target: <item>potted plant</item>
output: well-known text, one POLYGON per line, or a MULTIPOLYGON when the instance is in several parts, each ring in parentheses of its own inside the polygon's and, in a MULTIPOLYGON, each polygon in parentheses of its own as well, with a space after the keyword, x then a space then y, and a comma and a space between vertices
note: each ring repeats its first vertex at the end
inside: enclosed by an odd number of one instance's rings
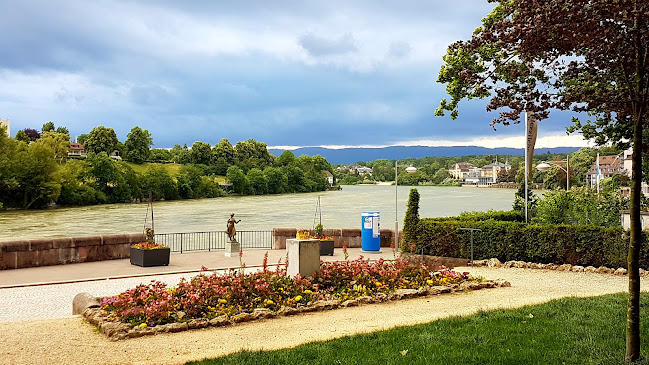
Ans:
POLYGON ((323 235, 323 227, 320 222, 314 229, 315 236, 320 240, 320 255, 328 255, 333 256, 334 252, 334 241, 332 237, 327 236, 323 235))
POLYGON ((143 267, 162 266, 166 266, 169 264, 170 252, 170 248, 164 245, 155 243, 154 238, 154 230, 148 227, 145 230, 146 238, 146 242, 142 242, 131 245, 130 252, 130 262, 131 264, 143 267))

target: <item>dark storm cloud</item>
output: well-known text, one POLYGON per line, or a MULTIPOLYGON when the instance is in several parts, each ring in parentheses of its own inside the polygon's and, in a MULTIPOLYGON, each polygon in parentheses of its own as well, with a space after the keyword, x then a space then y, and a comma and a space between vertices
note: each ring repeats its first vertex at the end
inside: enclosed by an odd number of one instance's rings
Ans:
MULTIPOLYGON (((49 1, 23 0, 3 3, 0 25, 0 84, 0 117, 11 119, 12 133, 24 128, 38 128, 48 120, 68 127, 73 135, 86 133, 98 124, 113 127, 122 140, 135 124, 152 132, 156 148, 201 141, 216 143, 223 137, 235 142, 251 138, 273 145, 382 145, 421 140, 467 140, 487 136, 509 136, 520 133, 516 128, 493 130, 488 126, 494 115, 486 113, 482 101, 463 103, 458 121, 432 116, 445 92, 435 81, 447 45, 455 40, 468 38, 494 4, 475 0, 470 7, 444 1, 377 2, 373 1, 216 1, 126 0, 87 1, 67 0, 49 1)), ((569 120, 560 116, 543 124, 545 132, 561 133, 569 120)))

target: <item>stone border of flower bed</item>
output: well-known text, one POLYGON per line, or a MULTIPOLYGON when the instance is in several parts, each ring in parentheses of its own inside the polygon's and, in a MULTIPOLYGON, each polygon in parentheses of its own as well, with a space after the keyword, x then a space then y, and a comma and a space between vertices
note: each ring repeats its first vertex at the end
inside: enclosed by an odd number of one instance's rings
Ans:
MULTIPOLYGON (((492 259, 476 260, 473 263, 474 266, 481 266, 501 268, 517 268, 540 269, 562 271, 579 272, 603 274, 612 274, 618 276, 624 276, 628 274, 627 269, 622 268, 614 269, 603 266, 596 268, 593 266, 585 266, 566 264, 556 264, 552 263, 546 264, 536 263, 521 261, 507 261, 503 263, 496 258, 490 258, 492 259)), ((649 277, 649 272, 640 268, 640 277, 649 277)))
MULTIPOLYGON (((429 296, 471 290, 478 290, 486 288, 507 287, 512 286, 509 282, 502 280, 485 280, 480 282, 467 282, 445 286, 423 287, 419 289, 399 289, 390 295, 381 293, 374 296, 365 296, 342 302, 331 300, 316 301, 311 304, 297 307, 283 307, 276 312, 266 308, 259 308, 250 313, 243 313, 232 316, 223 315, 210 320, 204 318, 149 327, 134 326, 109 317, 107 313, 93 303, 101 302, 101 298, 96 298, 87 293, 80 293, 74 298, 93 298, 90 305, 82 311, 78 310, 89 323, 98 327, 99 331, 105 335, 111 340, 115 341, 163 333, 173 333, 193 329, 212 327, 219 327, 262 319, 266 319, 281 316, 289 316, 304 313, 321 311, 412 298, 422 296, 429 296)), ((77 307, 84 304, 76 303, 77 307)))

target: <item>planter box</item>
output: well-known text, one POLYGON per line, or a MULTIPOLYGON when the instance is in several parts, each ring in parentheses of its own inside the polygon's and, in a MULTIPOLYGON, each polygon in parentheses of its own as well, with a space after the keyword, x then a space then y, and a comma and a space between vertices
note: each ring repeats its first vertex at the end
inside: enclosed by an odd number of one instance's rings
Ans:
POLYGON ((170 252, 170 248, 154 249, 150 250, 146 250, 130 247, 130 262, 131 264, 143 267, 166 266, 169 264, 170 252))
POLYGON ((320 256, 326 255, 333 256, 334 254, 334 241, 332 240, 320 240, 320 256))

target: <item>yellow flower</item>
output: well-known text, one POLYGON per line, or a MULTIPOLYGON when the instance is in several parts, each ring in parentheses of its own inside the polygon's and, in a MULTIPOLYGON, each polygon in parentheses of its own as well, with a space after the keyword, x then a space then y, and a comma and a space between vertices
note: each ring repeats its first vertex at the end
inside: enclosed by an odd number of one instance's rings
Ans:
POLYGON ((143 323, 138 326, 140 327, 147 327, 147 324, 145 323, 143 323))
POLYGON ((227 302, 227 300, 225 299, 219 299, 218 302, 222 304, 228 303, 227 302))
POLYGON ((294 298, 296 302, 297 301, 300 301, 302 298, 303 297, 299 295, 294 298))
POLYGON ((264 301, 266 305, 273 305, 274 303, 272 300, 268 299, 267 299, 264 301))
POLYGON ((314 293, 310 290, 308 289, 303 291, 305 292, 304 293, 306 294, 310 294, 314 293))
POLYGON ((428 279, 427 282, 428 285, 433 285, 434 283, 434 281, 430 279, 428 279))
POLYGON ((374 283, 376 284, 375 285, 378 287, 382 286, 382 283, 378 281, 374 283))

